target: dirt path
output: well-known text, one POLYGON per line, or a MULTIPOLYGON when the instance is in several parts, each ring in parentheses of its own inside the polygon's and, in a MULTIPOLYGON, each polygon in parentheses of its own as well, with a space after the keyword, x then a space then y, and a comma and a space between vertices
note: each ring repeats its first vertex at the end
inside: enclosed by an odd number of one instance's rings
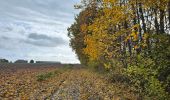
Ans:
POLYGON ((130 99, 135 100, 135 96, 133 95, 132 95, 131 91, 127 91, 126 87, 122 87, 121 84, 112 84, 107 81, 106 77, 95 72, 93 72, 87 69, 79 68, 74 68, 68 69, 66 70, 62 68, 50 67, 49 68, 45 67, 46 68, 35 68, 19 69, 15 68, 16 71, 11 70, 5 72, 2 70, 3 74, 0 74, 0 100, 30 100, 132 100, 130 99), (52 72, 56 72, 59 74, 56 74, 52 77, 46 79, 42 81, 37 81, 37 75, 46 73, 50 73, 52 72))
POLYGON ((121 99, 117 96, 115 94, 113 89, 114 89, 110 84, 110 86, 106 83, 102 77, 94 73, 92 73, 86 70, 76 70, 78 71, 72 70, 67 73, 63 73, 68 77, 65 77, 65 78, 56 90, 48 99, 53 100, 82 100, 86 99, 91 100, 117 100, 121 99))

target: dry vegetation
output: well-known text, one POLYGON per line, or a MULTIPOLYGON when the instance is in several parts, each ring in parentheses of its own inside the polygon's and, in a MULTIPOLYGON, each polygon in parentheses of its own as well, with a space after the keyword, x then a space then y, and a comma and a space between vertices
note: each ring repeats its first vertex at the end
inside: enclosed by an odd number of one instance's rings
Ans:
POLYGON ((76 67, 55 67, 51 66, 31 67, 26 67, 26 65, 22 67, 12 66, 14 67, 7 67, 9 66, 3 67, 1 65, 0 76, 0 99, 20 99, 24 100, 29 99, 33 100, 35 99, 39 99, 64 100, 80 100, 84 99, 95 100, 109 100, 130 99, 136 99, 136 96, 126 87, 120 84, 121 85, 116 85, 109 83, 105 77, 104 76, 94 72, 90 71, 87 69, 76 67))

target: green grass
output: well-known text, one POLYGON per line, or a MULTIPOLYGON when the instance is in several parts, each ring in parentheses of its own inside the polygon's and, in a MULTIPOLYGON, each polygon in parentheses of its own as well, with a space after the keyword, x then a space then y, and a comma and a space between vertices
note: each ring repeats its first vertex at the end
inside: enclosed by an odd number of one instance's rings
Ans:
POLYGON ((55 76, 56 73, 52 72, 47 72, 49 73, 45 73, 37 75, 37 81, 43 81, 54 76, 55 76))
POLYGON ((42 73, 36 76, 37 77, 37 81, 43 81, 49 79, 47 78, 51 78, 60 74, 64 73, 64 72, 72 69, 72 65, 71 67, 68 63, 68 65, 66 65, 63 67, 53 71, 53 72, 42 73))

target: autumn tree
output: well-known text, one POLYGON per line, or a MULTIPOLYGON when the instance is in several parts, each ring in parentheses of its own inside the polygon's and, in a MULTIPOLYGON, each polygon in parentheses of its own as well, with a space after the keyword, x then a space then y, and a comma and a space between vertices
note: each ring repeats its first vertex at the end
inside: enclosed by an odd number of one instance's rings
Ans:
POLYGON ((96 16, 97 16, 96 3, 96 2, 89 1, 90 5, 87 5, 86 1, 83 2, 84 5, 82 6, 80 5, 76 5, 76 8, 83 8, 81 9, 83 10, 80 13, 75 19, 76 20, 74 24, 71 25, 68 29, 68 35, 70 38, 70 45, 72 48, 76 53, 81 63, 86 64, 87 64, 88 60, 88 56, 87 55, 83 53, 83 48, 87 47, 86 46, 86 44, 84 42, 84 38, 86 34, 92 34, 87 31, 87 26, 91 24, 96 16), (88 8, 84 8, 81 7, 86 7, 85 6, 89 6, 87 7, 88 8))
POLYGON ((78 55, 81 61, 86 59, 86 63, 95 61, 100 62, 100 66, 104 67, 105 69, 113 71, 113 73, 124 74, 130 78, 132 83, 134 83, 137 88, 142 96, 150 97, 150 99, 156 98, 157 99, 166 99, 169 91, 170 94, 170 73, 169 75, 170 67, 170 44, 170 0, 99 0, 84 0, 84 6, 79 6, 82 10, 76 20, 76 23, 72 25, 69 32, 71 32, 71 45, 78 55), (70 31, 70 30, 77 29, 77 31, 70 31))

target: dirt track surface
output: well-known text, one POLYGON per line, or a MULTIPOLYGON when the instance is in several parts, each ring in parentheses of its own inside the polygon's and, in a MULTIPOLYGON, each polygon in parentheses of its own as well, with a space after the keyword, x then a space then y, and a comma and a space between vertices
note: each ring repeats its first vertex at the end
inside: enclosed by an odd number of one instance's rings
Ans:
POLYGON ((117 91, 114 85, 108 83, 104 77, 98 74, 83 68, 77 67, 76 67, 69 69, 63 71, 63 66, 57 66, 59 67, 54 66, 28 67, 30 66, 20 67, 15 66, 11 67, 5 67, 7 68, 1 67, 0 72, 0 100, 8 99, 17 100, 29 100, 27 99, 36 100, 87 100, 119 100, 121 96, 117 96, 115 92, 117 91), (53 72, 55 71, 60 72, 59 74, 55 75, 54 76, 42 81, 37 81, 37 75, 39 75, 45 73, 53 72))

